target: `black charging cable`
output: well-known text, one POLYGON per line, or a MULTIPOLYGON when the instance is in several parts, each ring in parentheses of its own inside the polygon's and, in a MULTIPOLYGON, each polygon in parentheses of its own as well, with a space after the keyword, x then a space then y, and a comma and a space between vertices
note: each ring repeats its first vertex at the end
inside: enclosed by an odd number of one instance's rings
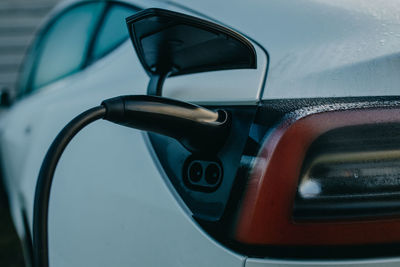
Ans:
POLYGON ((210 153, 216 153, 223 145, 229 133, 230 123, 230 116, 225 110, 212 111, 199 106, 167 98, 143 95, 144 96, 122 96, 106 100, 99 106, 88 110, 77 116, 62 129, 49 148, 41 166, 36 187, 34 203, 33 234, 33 247, 34 267, 49 267, 48 248, 48 212, 51 187, 57 164, 65 148, 76 134, 87 125, 97 120, 102 119, 133 128, 154 132, 175 138, 179 141, 188 149, 193 152, 210 153))
POLYGON ((104 106, 100 106, 88 110, 78 116, 66 125, 63 129, 57 136, 51 145, 42 163, 37 182, 36 187, 34 205, 33 234, 34 262, 34 267, 46 267, 49 265, 48 260, 48 212, 50 192, 52 181, 57 164, 65 148, 76 134, 88 124, 104 117, 106 113, 106 110, 104 106))

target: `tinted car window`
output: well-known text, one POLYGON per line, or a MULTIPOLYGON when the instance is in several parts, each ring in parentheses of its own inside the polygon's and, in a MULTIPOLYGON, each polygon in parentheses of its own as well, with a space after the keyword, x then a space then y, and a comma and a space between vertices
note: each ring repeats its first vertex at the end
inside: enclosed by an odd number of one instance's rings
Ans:
POLYGON ((49 27, 39 45, 39 55, 36 60, 33 72, 31 88, 33 90, 79 70, 83 66, 86 56, 87 49, 97 24, 105 5, 103 2, 97 3, 93 2, 77 6, 69 10, 56 19, 53 24, 49 27))
POLYGON ((125 18, 139 11, 138 8, 114 2, 98 1, 100 2, 88 2, 71 7, 65 10, 59 15, 52 19, 49 24, 39 36, 32 47, 25 60, 24 65, 19 78, 18 86, 19 90, 18 95, 22 96, 43 86, 74 73, 83 69, 91 63, 109 53, 128 38, 128 33, 125 22, 125 18))
POLYGON ((128 38, 128 32, 125 21, 125 18, 136 13, 138 9, 124 5, 114 4, 110 6, 104 18, 103 24, 100 27, 96 41, 95 41, 91 57, 92 60, 95 60, 103 56, 111 51, 128 38))

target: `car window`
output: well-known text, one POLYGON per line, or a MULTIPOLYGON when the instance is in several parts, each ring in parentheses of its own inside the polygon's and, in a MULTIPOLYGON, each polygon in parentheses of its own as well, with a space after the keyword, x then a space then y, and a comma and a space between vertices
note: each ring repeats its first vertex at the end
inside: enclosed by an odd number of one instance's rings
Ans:
POLYGON ((128 32, 125 21, 125 18, 136 13, 138 9, 126 5, 116 4, 112 4, 108 10, 104 18, 103 23, 100 28, 95 42, 93 48, 91 56, 91 62, 103 56, 108 53, 114 49, 124 41, 128 38, 128 32))
POLYGON ((39 55, 36 60, 33 73, 31 86, 33 90, 79 70, 83 66, 86 56, 87 49, 99 19, 104 8, 104 2, 92 2, 86 4, 77 6, 69 10, 56 19, 54 23, 48 29, 40 42, 39 55))
POLYGON ((50 21, 49 25, 45 28, 34 43, 26 57, 24 63, 18 82, 18 95, 22 96, 38 89, 57 80, 82 70, 87 66, 113 50, 128 38, 128 32, 126 27, 125 18, 138 12, 140 9, 136 7, 114 2, 98 1, 100 2, 89 2, 76 5, 67 9, 50 21))

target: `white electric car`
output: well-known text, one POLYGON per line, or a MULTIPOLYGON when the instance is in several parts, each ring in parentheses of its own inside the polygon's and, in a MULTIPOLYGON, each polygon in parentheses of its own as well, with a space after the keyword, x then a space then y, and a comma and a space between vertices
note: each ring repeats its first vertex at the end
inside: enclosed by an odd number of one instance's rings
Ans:
MULTIPOLYGON (((57 167, 51 193, 49 215, 49 266, 186 266, 246 267, 307 266, 400 266, 400 109, 399 105, 400 65, 400 4, 395 0, 370 1, 358 0, 261 0, 239 1, 150 0, 80 1, 71 0, 60 3, 45 20, 26 58, 19 81, 18 96, 0 116, 1 175, 7 191, 14 224, 23 243, 27 264, 32 261, 32 231, 35 188, 40 167, 50 144, 65 125, 77 115, 109 98, 121 95, 146 95, 149 91, 149 71, 145 69, 130 38, 125 19, 151 7, 186 14, 233 32, 247 45, 254 57, 251 68, 223 68, 166 78, 162 96, 194 103, 212 109, 224 109, 230 114, 231 122, 229 135, 222 148, 211 155, 193 153, 172 138, 124 127, 105 121, 97 121, 81 131, 66 149, 57 167)), ((145 23, 158 23, 164 28, 142 36, 142 45, 147 49, 157 33, 170 38, 167 46, 179 50, 186 37, 208 36, 206 32, 194 32, 188 27, 186 36, 174 36, 173 26, 158 18, 145 23)), ((200 44, 193 44, 194 52, 182 60, 196 58, 199 62, 208 56, 200 44)), ((164 47, 154 46, 149 50, 163 56, 164 47)), ((235 43, 226 44, 226 51, 237 48, 235 43)), ((209 38, 226 38, 216 31, 209 38)))

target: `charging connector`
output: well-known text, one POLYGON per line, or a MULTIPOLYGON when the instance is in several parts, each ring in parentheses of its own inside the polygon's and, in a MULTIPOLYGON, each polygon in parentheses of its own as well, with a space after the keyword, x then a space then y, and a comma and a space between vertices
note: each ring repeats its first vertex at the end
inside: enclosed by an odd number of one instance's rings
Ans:
POLYGON ((223 110, 212 111, 196 105, 163 97, 143 95, 129 95, 109 99, 102 102, 106 109, 105 119, 118 124, 138 129, 157 133, 171 137, 177 140, 189 150, 192 152, 213 153, 217 152, 223 145, 228 134, 230 126, 230 119, 227 112, 223 110))

